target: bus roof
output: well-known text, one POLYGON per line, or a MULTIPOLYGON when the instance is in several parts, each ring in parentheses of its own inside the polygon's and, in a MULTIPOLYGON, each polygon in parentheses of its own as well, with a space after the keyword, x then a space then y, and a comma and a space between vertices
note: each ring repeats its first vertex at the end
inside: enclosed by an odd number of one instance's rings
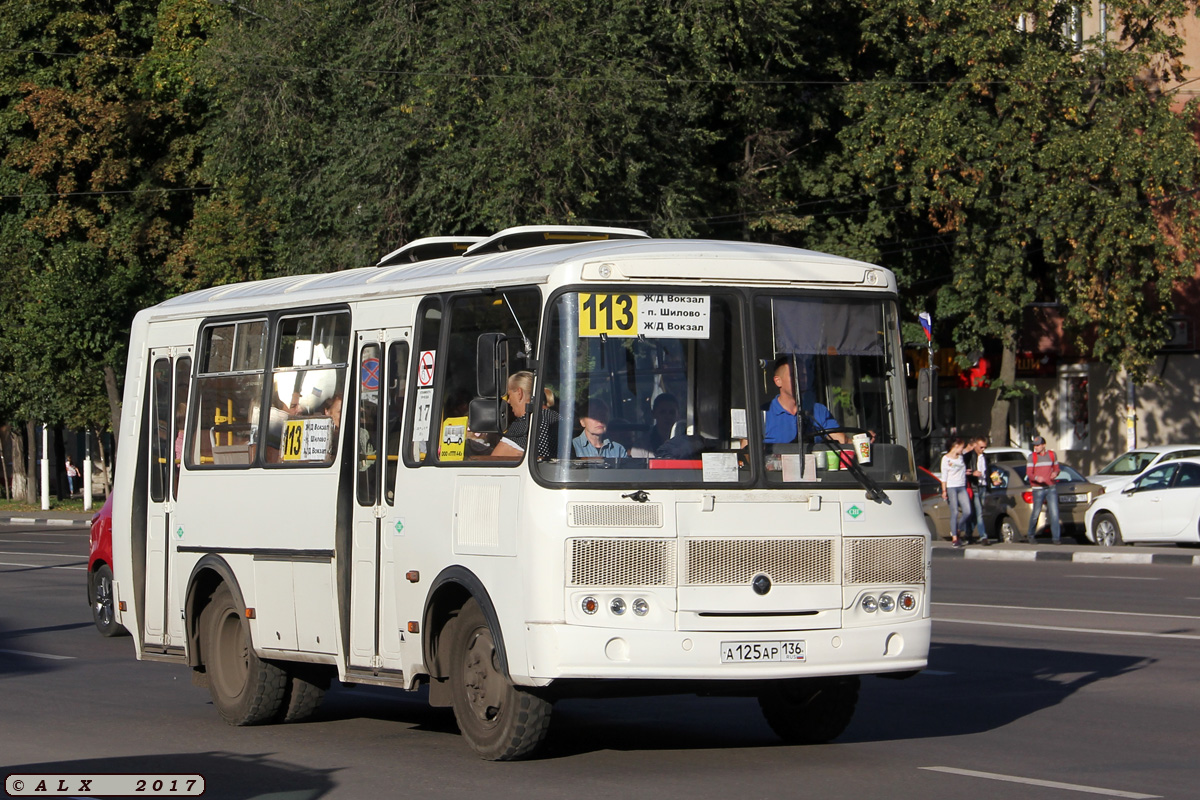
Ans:
POLYGON ((455 256, 382 267, 375 266, 330 273, 290 276, 209 288, 171 298, 148 311, 153 318, 187 317, 283 306, 337 302, 504 285, 581 282, 712 285, 763 285, 852 290, 898 291, 894 275, 884 268, 838 256, 784 246, 717 240, 658 239, 627 238, 528 248, 477 256, 455 256))

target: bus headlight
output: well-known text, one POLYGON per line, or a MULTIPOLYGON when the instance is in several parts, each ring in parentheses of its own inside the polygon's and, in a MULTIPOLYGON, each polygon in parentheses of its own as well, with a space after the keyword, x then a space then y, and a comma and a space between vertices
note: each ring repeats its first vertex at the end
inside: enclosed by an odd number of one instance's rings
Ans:
POLYGON ((861 606, 863 610, 869 613, 874 613, 878 608, 878 603, 875 597, 871 595, 867 595, 862 599, 861 606))
POLYGON ((584 612, 589 615, 594 615, 598 610, 599 604, 595 597, 589 596, 582 599, 581 607, 584 612))
POLYGON ((896 606, 895 600, 890 595, 884 594, 879 599, 879 609, 884 612, 890 612, 894 610, 896 606))
POLYGON ((646 616, 649 612, 649 604, 644 598, 638 598, 634 600, 632 607, 636 616, 646 616))
POLYGON ((902 611, 911 611, 915 609, 917 605, 917 602, 915 594, 909 591, 904 591, 899 596, 898 600, 899 606, 902 611))
POLYGON ((626 610, 626 603, 621 597, 614 597, 610 604, 610 611, 615 615, 619 616, 624 614, 626 610))

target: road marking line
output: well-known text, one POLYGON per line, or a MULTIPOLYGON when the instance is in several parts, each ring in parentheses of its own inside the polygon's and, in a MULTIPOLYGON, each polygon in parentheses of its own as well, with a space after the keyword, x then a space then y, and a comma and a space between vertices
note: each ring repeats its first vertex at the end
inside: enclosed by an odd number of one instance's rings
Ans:
POLYGON ((923 770, 1029 785, 1050 788, 1054 788, 1101 795, 1118 798, 1128 798, 1132 800, 1153 800, 1163 796, 1131 792, 1121 791, 1096 787, 993 773, 939 766, 918 767, 923 770))
POLYGON ((27 555, 53 557, 77 557, 81 558, 86 557, 86 554, 77 553, 65 554, 38 552, 0 551, 0 555, 27 555))
POLYGON ((1105 575, 1070 575, 1066 577, 1078 578, 1099 579, 1132 580, 1153 581, 1159 581, 1163 580, 1162 578, 1152 577, 1123 576, 1105 575))
POLYGON ((5 562, 0 562, 0 566, 31 568, 67 569, 76 570, 87 570, 86 566, 47 565, 41 565, 5 562))
POLYGON ((75 660, 75 657, 40 653, 24 651, 4 649, 0 649, 0 653, 4 653, 39 658, 55 660, 75 660))
POLYGON ((942 605, 966 608, 983 608, 1028 611, 1043 611, 1073 613, 1125 616, 1133 616, 1174 619, 1200 620, 1200 616, 1190 615, 1176 615, 1139 612, 1125 612, 1089 609, 1076 609, 1033 607, 1005 605, 973 604, 934 602, 933 606, 942 605))
POLYGON ((1003 627, 1049 631, 1084 633, 1171 639, 1192 640, 1200 641, 1200 635, 1186 634, 1157 633, 1134 631, 1125 631, 1027 624, 992 622, 942 618, 934 618, 934 622, 943 622, 998 627, 1003 627))
POLYGON ((1153 564, 1153 554, 1147 553, 1135 553, 1075 552, 1071 559, 1076 563, 1087 563, 1091 564, 1104 563, 1153 564))
POLYGON ((963 551, 963 555, 967 559, 1003 561, 1037 561, 1037 551, 1031 550, 997 550, 993 549, 985 550, 977 549, 963 551))
POLYGON ((936 676, 950 676, 956 674, 956 672, 939 670, 926 669, 921 671, 921 674, 925 675, 936 676))

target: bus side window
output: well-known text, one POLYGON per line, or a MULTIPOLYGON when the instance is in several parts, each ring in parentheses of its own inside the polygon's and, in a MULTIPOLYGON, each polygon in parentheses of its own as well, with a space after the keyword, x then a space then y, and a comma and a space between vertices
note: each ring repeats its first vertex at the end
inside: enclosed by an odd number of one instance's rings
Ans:
POLYGON ((387 504, 394 505, 394 492, 399 459, 405 396, 406 374, 409 358, 409 347, 407 342, 392 342, 389 347, 384 378, 386 382, 385 429, 386 454, 384 491, 387 504))
MULTIPOLYGON (((444 367, 438 353, 442 316, 441 298, 435 296, 426 298, 418 311, 416 343, 414 349, 415 360, 412 372, 413 392, 409 401, 412 405, 409 416, 407 443, 403 448, 405 465, 413 467, 425 464, 433 429, 434 387, 438 374, 444 367)), ((440 434, 440 425, 436 428, 440 434)))
MULTIPOLYGON (((528 424, 530 416, 521 419, 510 410, 501 424, 502 432, 471 432, 468 427, 469 405, 477 397, 476 362, 479 338, 482 334, 502 333, 508 350, 509 379, 529 368, 524 355, 526 336, 531 348, 536 350, 537 324, 540 314, 540 295, 536 289, 518 288, 496 293, 475 293, 455 296, 448 305, 448 333, 445 357, 441 360, 442 378, 442 400, 437 442, 439 462, 463 463, 477 459, 516 464, 521 461, 529 435, 528 424), (513 433, 507 447, 493 454, 504 433, 513 433)), ((525 371, 530 390, 526 393, 523 414, 532 415, 535 406, 532 389, 536 377, 525 371)), ((507 387, 502 379, 498 392, 504 393, 507 387)))
POLYGON ((279 322, 279 332, 272 362, 272 382, 265 435, 265 463, 295 466, 317 466, 333 463, 343 429, 343 389, 350 358, 350 315, 345 311, 336 311, 282 317, 279 322))
POLYGON ((255 455, 255 440, 266 365, 266 320, 260 319, 210 325, 203 330, 195 388, 196 397, 186 460, 188 466, 246 466, 253 462, 255 455))

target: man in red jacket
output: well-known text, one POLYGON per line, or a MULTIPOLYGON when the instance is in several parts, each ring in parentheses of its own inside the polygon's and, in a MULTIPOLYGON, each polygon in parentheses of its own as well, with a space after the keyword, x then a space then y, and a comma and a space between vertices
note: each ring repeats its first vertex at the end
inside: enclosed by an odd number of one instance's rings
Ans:
POLYGON ((1050 522, 1052 537, 1054 545, 1061 545, 1061 531, 1056 480, 1061 470, 1053 451, 1048 451, 1044 437, 1036 436, 1032 438, 1033 452, 1027 459, 1026 470, 1026 478, 1032 489, 1032 508, 1027 538, 1030 544, 1036 544, 1035 536, 1039 515, 1044 502, 1050 522))

